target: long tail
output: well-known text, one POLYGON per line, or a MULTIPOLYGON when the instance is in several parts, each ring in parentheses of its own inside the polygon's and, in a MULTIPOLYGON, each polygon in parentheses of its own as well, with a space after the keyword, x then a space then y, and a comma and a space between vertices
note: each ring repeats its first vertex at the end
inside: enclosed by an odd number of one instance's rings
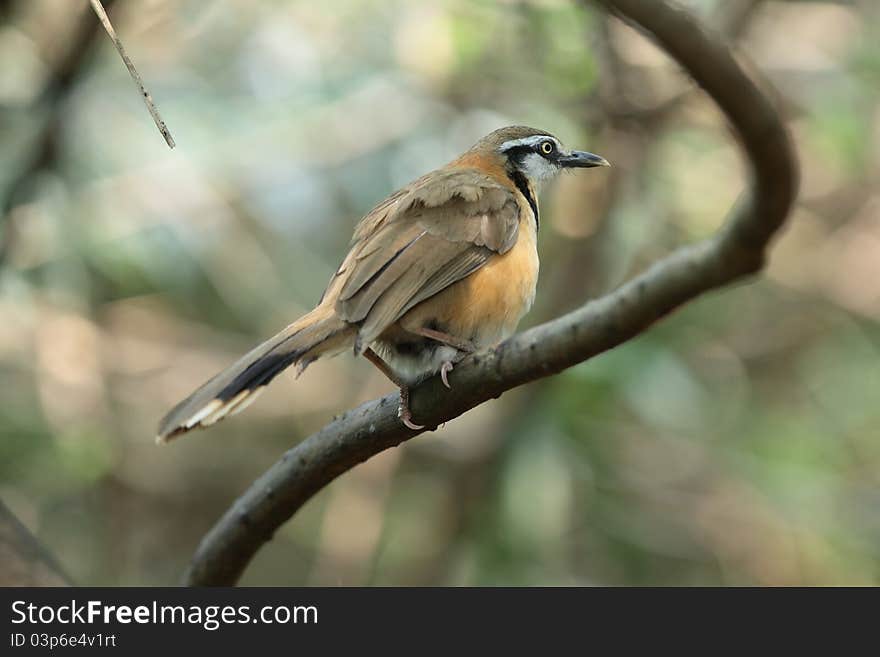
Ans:
POLYGON ((292 364, 297 364, 298 373, 319 357, 332 356, 352 346, 356 336, 357 328, 336 317, 331 308, 319 306, 265 342, 253 349, 228 368, 215 376, 170 410, 160 423, 156 441, 162 443, 198 427, 207 427, 246 408, 275 376, 292 364))

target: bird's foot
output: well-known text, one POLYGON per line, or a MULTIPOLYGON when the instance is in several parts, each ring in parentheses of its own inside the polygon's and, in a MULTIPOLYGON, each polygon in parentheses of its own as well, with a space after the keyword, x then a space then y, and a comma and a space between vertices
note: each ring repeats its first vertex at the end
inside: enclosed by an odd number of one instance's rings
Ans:
POLYGON ((454 366, 452 361, 445 361, 442 365, 440 370, 440 374, 442 382, 447 389, 452 389, 447 377, 449 372, 453 370, 454 366))
POLYGON ((398 417, 406 427, 414 431, 424 430, 425 426, 416 424, 412 421, 412 414, 409 405, 409 390, 405 387, 400 387, 400 400, 398 408, 398 417))

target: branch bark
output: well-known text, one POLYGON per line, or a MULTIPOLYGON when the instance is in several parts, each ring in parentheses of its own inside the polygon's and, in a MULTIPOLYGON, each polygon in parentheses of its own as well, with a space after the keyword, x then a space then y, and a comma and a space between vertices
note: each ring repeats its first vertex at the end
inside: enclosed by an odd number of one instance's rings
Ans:
MULTIPOLYGON (((724 112, 740 141, 750 167, 750 186, 717 234, 703 242, 681 248, 618 289, 567 314, 515 336, 491 351, 473 355, 455 367, 451 391, 444 389, 437 376, 421 384, 412 392, 411 405, 417 422, 433 428, 514 387, 556 373, 621 344, 645 330, 658 319, 700 295, 761 270, 768 244, 785 220, 796 193, 797 173, 795 154, 787 131, 774 105, 738 63, 719 35, 708 34, 688 12, 664 1, 626 0, 595 0, 598 4, 653 36, 660 46, 678 61, 724 112)), ((307 501, 334 478, 381 451, 419 435, 398 422, 396 394, 364 404, 338 418, 287 452, 235 502, 200 543, 184 579, 188 585, 233 585, 260 547, 307 501)))
POLYGON ((67 586, 71 585, 71 581, 54 558, 39 542, 7 507, 0 500, 0 586, 4 587, 67 586))

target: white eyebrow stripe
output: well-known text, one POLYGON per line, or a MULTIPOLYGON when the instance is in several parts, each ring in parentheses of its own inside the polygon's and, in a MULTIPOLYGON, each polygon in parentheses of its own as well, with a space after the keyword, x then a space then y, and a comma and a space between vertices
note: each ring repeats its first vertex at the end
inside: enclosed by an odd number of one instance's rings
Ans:
POLYGON ((549 139, 555 143, 557 147, 561 149, 561 145, 557 139, 549 135, 535 135, 527 137, 508 141, 503 143, 499 149, 499 151, 504 152, 520 146, 534 146, 541 142, 549 139))

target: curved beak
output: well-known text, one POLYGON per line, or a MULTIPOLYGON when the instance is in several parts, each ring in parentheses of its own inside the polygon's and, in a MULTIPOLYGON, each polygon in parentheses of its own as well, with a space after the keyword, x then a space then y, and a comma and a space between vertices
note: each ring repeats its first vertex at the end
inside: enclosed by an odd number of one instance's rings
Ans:
POLYGON ((575 150, 565 155, 560 156, 557 161, 562 167, 571 168, 587 168, 594 167, 611 166, 609 162, 601 156, 588 152, 575 150))

